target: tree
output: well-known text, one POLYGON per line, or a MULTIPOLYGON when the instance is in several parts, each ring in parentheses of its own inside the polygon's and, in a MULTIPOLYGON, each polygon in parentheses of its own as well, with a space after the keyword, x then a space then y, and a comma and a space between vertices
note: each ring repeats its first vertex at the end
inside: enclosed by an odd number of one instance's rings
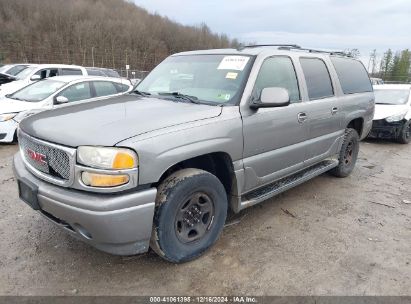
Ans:
POLYGON ((227 35, 213 33, 205 23, 195 26, 184 26, 157 14, 151 14, 144 9, 137 6, 131 1, 119 0, 78 0, 74 1, 60 0, 0 0, 0 52, 3 56, 5 62, 58 63, 77 64, 87 66, 95 65, 105 67, 124 69, 126 64, 130 65, 131 69, 150 70, 167 56, 173 53, 197 49, 238 47, 238 41, 229 39, 227 35))
POLYGON ((377 52, 375 48, 370 54, 370 57, 367 69, 370 74, 371 72, 371 75, 374 75, 376 70, 377 58, 377 52))
POLYGON ((387 80, 392 70, 393 60, 393 53, 391 49, 388 49, 384 54, 380 64, 380 71, 382 75, 382 79, 385 80, 387 80))
POLYGON ((409 76, 410 66, 411 54, 409 50, 407 49, 402 51, 398 65, 398 73, 397 77, 398 81, 404 82, 408 82, 409 76))

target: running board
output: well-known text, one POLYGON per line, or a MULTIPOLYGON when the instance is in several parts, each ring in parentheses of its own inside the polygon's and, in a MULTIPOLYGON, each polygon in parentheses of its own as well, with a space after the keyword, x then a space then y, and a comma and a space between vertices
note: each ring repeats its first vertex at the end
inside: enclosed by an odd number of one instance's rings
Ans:
POLYGON ((298 172, 293 175, 286 177, 275 182, 262 187, 252 191, 242 196, 242 202, 241 200, 240 210, 241 210, 259 203, 283 192, 307 181, 323 173, 328 171, 333 168, 338 166, 338 160, 325 160, 315 165, 298 172))

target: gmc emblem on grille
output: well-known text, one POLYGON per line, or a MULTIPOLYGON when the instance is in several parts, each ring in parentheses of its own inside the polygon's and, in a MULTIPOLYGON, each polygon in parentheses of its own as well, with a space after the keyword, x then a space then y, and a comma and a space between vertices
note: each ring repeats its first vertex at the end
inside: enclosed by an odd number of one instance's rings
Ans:
POLYGON ((28 148, 27 150, 26 150, 29 157, 33 160, 39 163, 43 164, 47 164, 47 157, 43 154, 36 152, 28 148))

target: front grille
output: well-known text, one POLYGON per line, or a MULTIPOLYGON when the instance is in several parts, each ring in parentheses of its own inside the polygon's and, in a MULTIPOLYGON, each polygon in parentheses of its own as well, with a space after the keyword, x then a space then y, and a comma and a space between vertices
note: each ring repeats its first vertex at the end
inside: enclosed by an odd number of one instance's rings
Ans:
POLYGON ((37 170, 41 172, 49 175, 56 178, 64 180, 69 180, 70 176, 70 158, 66 151, 47 144, 33 139, 28 136, 20 134, 19 141, 20 148, 26 162, 37 170))
POLYGON ((380 127, 386 127, 401 126, 403 122, 402 121, 394 122, 388 122, 384 119, 380 119, 382 120, 373 120, 373 125, 371 125, 375 128, 380 127))

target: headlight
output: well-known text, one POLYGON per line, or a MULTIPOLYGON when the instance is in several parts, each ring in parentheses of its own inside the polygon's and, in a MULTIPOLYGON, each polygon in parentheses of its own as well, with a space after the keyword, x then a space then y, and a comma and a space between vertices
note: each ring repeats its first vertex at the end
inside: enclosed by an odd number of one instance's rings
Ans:
POLYGON ((116 170, 127 169, 132 169, 138 167, 138 158, 136 153, 130 149, 109 147, 102 147, 82 146, 77 149, 77 162, 83 165, 100 169, 112 169, 116 170))
POLYGON ((396 122, 400 121, 404 118, 407 113, 405 113, 407 112, 391 116, 387 118, 386 117, 386 121, 390 123, 391 122, 396 122))
POLYGON ((18 122, 19 123, 24 119, 32 115, 37 113, 39 111, 34 110, 32 111, 27 111, 21 112, 15 115, 14 120, 18 122))
POLYGON ((18 113, 8 113, 6 114, 0 114, 0 122, 8 121, 9 120, 15 117, 18 113))

